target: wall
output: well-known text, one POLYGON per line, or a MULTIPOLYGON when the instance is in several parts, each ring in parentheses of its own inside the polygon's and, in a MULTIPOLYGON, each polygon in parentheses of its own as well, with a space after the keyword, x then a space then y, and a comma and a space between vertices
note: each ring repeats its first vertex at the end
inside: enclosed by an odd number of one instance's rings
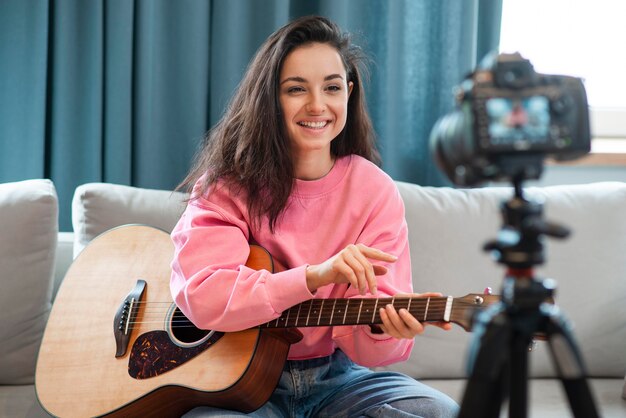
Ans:
POLYGON ((615 181, 626 182, 626 166, 600 166, 570 165, 546 165, 543 176, 539 181, 533 182, 528 182, 528 185, 538 185, 581 184, 606 181, 615 181))

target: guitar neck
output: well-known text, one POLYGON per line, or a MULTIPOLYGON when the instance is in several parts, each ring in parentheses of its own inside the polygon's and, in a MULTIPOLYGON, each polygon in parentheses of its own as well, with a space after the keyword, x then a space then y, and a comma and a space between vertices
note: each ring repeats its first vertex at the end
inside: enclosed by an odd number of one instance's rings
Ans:
MULTIPOLYGON (((469 332, 471 325, 471 314, 477 309, 483 308, 498 301, 500 297, 492 295, 469 294, 460 298, 454 298, 450 296, 432 297, 414 297, 406 296, 379 298, 364 298, 312 299, 292 307, 285 311, 277 318, 260 326, 262 328, 280 328, 351 325, 369 325, 382 323, 378 310, 390 304, 398 310, 403 308, 408 310, 413 316, 421 322, 454 322, 469 332)), ((271 271, 281 271, 282 267, 273 261, 269 253, 261 247, 252 244, 250 255, 246 265, 256 270, 263 269, 271 271)))
POLYGON ((313 299, 294 306, 283 312, 281 316, 276 319, 262 325, 262 328, 307 327, 324 326, 377 324, 382 323, 378 309, 391 305, 398 310, 402 308, 406 309, 416 318, 422 322, 450 321, 455 298, 449 297, 398 297, 376 298, 340 299, 313 299))

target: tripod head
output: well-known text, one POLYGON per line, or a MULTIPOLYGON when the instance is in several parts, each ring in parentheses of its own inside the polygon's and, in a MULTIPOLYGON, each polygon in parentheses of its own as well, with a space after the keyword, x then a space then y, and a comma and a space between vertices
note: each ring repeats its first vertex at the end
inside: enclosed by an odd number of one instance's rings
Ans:
POLYGON ((560 239, 566 238, 570 233, 569 229, 559 225, 545 221, 543 217, 543 202, 528 200, 523 196, 522 175, 513 179, 514 193, 513 197, 501 205, 503 224, 496 239, 488 242, 484 245, 483 249, 494 254, 498 262, 507 266, 511 269, 530 269, 534 266, 541 264, 545 261, 544 248, 544 235, 560 239))

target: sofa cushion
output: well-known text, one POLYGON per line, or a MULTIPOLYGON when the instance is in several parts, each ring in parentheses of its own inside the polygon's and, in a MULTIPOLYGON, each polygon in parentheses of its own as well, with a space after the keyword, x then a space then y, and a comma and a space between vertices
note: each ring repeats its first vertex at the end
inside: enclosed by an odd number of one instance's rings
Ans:
POLYGON ((162 190, 156 190, 104 183, 89 183, 79 186, 75 191, 72 204, 72 221, 74 233, 74 258, 95 237, 111 228, 122 225, 135 223, 149 225, 170 232, 184 210, 187 194, 162 190))
POLYGON ((0 329, 0 384, 33 384, 37 353, 51 304, 52 279, 58 228, 58 202, 55 188, 51 181, 38 179, 11 183, 0 184, 0 305, 2 309, 2 319, 0 329))
POLYGON ((28 385, 0 385, 0 417, 7 418, 52 418, 52 416, 45 411, 38 401, 34 385, 30 384, 28 385))
MULTIPOLYGON (((537 274, 555 279, 558 283, 556 301, 573 325, 574 336, 585 360, 590 375, 597 377, 623 377, 626 361, 626 192, 625 183, 598 183, 586 185, 527 188, 526 195, 545 201, 544 219, 568 226, 573 232, 567 240, 546 239, 546 264, 537 269, 537 274)), ((436 291, 455 296, 479 292, 489 285, 499 294, 505 267, 497 264, 481 249, 484 243, 495 238, 502 221, 499 209, 501 201, 511 198, 512 189, 504 187, 463 190, 444 188, 422 187, 405 183, 397 183, 406 206, 410 238, 414 287, 416 292, 436 291)), ((467 351, 471 343, 471 335, 456 326, 450 333, 428 326, 425 334, 417 338, 411 358, 405 363, 389 367, 404 371, 415 377, 450 378, 466 376, 467 351)), ((531 376, 555 376, 547 342, 538 342, 536 350, 530 354, 531 376)))

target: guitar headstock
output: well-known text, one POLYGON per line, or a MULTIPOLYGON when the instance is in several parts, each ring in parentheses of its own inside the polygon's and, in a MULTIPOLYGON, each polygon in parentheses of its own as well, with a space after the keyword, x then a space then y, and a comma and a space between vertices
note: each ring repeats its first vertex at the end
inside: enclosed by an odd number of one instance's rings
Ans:
POLYGON ((471 293, 459 298, 454 298, 453 303, 450 322, 453 322, 457 324, 467 331, 471 331, 472 323, 472 318, 477 310, 484 309, 491 305, 500 301, 500 295, 471 293))

